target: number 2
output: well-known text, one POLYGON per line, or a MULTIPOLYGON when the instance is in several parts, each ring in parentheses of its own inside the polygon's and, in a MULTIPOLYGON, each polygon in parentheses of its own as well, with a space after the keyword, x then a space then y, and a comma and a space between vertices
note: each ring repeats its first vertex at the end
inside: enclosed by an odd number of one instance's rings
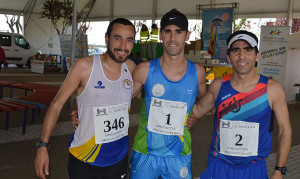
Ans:
POLYGON ((242 139, 242 135, 238 134, 236 134, 236 137, 239 137, 239 140, 237 141, 235 145, 238 146, 242 146, 244 144, 239 143, 242 139))

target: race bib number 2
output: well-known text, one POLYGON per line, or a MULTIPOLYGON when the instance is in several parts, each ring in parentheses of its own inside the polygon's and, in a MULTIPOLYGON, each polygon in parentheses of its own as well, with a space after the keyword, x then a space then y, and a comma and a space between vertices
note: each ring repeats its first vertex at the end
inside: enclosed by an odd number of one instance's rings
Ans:
POLYGON ((183 135, 184 127, 184 123, 187 110, 187 103, 183 102, 165 100, 156 98, 152 98, 151 101, 148 119, 148 130, 152 132, 158 133, 166 135, 183 135))
POLYGON ((93 108, 94 114, 94 118, 95 138, 95 143, 98 144, 112 142, 121 138, 128 135, 129 119, 128 109, 128 105, 129 104, 125 103, 124 104, 114 105, 115 106, 101 107, 95 107, 93 108))
POLYGON ((221 118, 220 123, 220 153, 231 156, 237 156, 241 157, 256 156, 258 155, 258 149, 259 127, 259 123, 240 121, 222 120, 221 118))

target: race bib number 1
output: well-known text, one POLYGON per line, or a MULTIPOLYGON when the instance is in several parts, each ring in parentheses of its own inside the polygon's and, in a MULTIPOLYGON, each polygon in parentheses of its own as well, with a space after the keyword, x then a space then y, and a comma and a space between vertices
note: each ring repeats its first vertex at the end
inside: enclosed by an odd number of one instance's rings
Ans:
POLYGON ((187 103, 183 102, 165 100, 156 98, 152 98, 151 101, 148 119, 148 130, 152 132, 158 133, 166 135, 183 135, 184 127, 184 123, 187 110, 187 103))
POLYGON ((123 104, 105 107, 95 107, 93 108, 94 114, 94 118, 95 138, 95 143, 98 144, 112 142, 121 138, 128 135, 129 119, 128 109, 128 105, 129 104, 125 103, 123 104))
POLYGON ((240 121, 222 120, 221 118, 220 123, 220 153, 225 155, 234 156, 244 157, 253 156, 257 156, 258 154, 258 149, 259 127, 259 123, 249 122, 240 121))

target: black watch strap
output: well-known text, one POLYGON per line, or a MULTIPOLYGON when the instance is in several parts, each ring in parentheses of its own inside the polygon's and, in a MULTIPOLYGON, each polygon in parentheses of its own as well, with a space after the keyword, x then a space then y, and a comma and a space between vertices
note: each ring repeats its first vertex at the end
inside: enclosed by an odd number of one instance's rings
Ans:
POLYGON ((36 144, 36 148, 42 147, 46 147, 48 150, 50 148, 50 144, 42 141, 40 139, 36 144))
POLYGON ((284 175, 288 174, 287 173, 287 169, 284 165, 284 167, 281 167, 275 166, 275 170, 278 170, 284 175))

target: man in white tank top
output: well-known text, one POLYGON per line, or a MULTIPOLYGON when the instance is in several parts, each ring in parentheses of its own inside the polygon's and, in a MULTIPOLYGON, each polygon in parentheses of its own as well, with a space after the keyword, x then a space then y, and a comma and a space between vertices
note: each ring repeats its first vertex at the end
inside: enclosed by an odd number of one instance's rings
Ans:
POLYGON ((37 144, 37 152, 35 162, 36 173, 38 177, 45 178, 49 173, 49 159, 48 150, 50 137, 63 107, 65 103, 72 94, 76 91, 80 122, 81 124, 71 138, 70 148, 69 171, 69 178, 87 178, 87 175, 93 178, 126 178, 127 172, 128 132, 128 113, 132 96, 133 84, 131 74, 135 67, 135 63, 128 59, 131 53, 133 47, 135 36, 135 27, 129 20, 122 18, 114 19, 109 25, 105 37, 107 48, 106 54, 95 56, 84 57, 80 59, 73 65, 59 91, 49 107, 45 117, 42 131, 40 139, 37 144))

